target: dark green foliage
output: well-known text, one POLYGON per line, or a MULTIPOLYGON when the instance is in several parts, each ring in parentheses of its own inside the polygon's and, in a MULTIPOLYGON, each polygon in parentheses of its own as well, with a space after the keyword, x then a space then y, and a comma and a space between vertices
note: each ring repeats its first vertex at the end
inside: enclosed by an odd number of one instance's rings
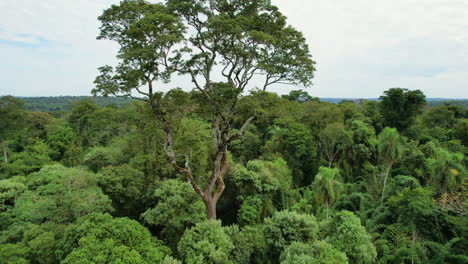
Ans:
POLYGON ((231 148, 231 151, 238 161, 243 163, 247 163, 248 161, 257 159, 260 155, 261 151, 260 150, 262 143, 258 130, 254 125, 250 125, 249 128, 241 139, 234 142, 231 148))
POLYGON ((235 247, 231 254, 231 258, 235 263, 240 264, 246 264, 253 263, 266 262, 267 255, 267 247, 263 232, 260 226, 246 226, 241 229, 236 225, 228 226, 224 228, 226 233, 230 237, 232 242, 235 247))
POLYGON ((466 117, 465 119, 461 119, 458 124, 454 127, 454 133, 456 137, 460 140, 465 147, 468 145, 468 120, 466 117))
POLYGON ((440 239, 441 231, 439 226, 442 219, 437 219, 440 217, 437 208, 430 191, 419 187, 420 188, 411 189, 407 188, 395 196, 391 197, 388 201, 389 206, 392 211, 394 216, 396 216, 398 222, 411 227, 411 230, 416 230, 422 235, 423 235, 440 239))
POLYGON ((98 180, 98 184, 106 195, 112 200, 114 209, 118 215, 138 218, 138 217, 142 210, 142 201, 145 191, 145 175, 139 171, 134 169, 128 165, 114 166, 103 168, 97 176, 98 180))
POLYGON ((307 182, 311 182, 305 176, 313 171, 311 166, 314 162, 314 157, 316 154, 315 149, 311 148, 313 141, 312 134, 306 125, 295 122, 285 121, 281 120, 267 132, 270 138, 264 145, 263 152, 272 155, 277 153, 284 157, 292 171, 294 184, 300 186, 307 182))
POLYGON ((17 198, 24 192, 27 188, 25 183, 26 179, 22 177, 13 177, 13 178, 2 180, 0 180, 0 211, 4 211, 13 207, 17 198))
POLYGON ((4 244, 0 245, 0 256, 4 264, 30 264, 29 260, 27 260, 29 253, 29 248, 16 244, 4 244))
POLYGON ((370 125, 361 120, 353 119, 348 122, 349 132, 352 136, 352 143, 344 153, 344 157, 342 160, 343 166, 350 168, 347 173, 343 175, 346 180, 355 181, 362 180, 362 177, 366 175, 365 167, 370 165, 376 158, 377 141, 375 129, 370 125))
POLYGON ((282 98, 286 99, 290 101, 294 101, 304 103, 304 102, 313 101, 317 101, 320 99, 310 96, 306 91, 300 90, 293 90, 287 95, 282 95, 282 98))
POLYGON ((426 243, 426 247, 432 263, 438 264, 447 263, 460 263, 467 262, 468 258, 464 255, 458 254, 453 251, 453 245, 463 239, 459 238, 455 238, 444 244, 441 244, 430 241, 426 243))
POLYGON ((233 170, 233 180, 238 189, 238 198, 241 203, 238 213, 238 221, 242 224, 253 224, 260 223, 266 217, 270 215, 275 210, 280 210, 288 208, 291 204, 295 202, 295 192, 291 191, 292 180, 291 173, 286 163, 283 159, 277 159, 270 162, 257 160, 249 161, 246 166, 237 165, 233 170))
POLYGON ((13 97, 9 96, 0 97, 0 146, 2 151, 1 160, 2 163, 8 163, 8 144, 6 141, 8 137, 9 137, 20 129, 22 124, 23 124, 24 114, 21 101, 13 97))
POLYGON ((417 237, 413 236, 410 228, 403 224, 394 224, 388 226, 382 234, 381 238, 375 241, 375 243, 381 263, 430 263, 427 254, 426 249, 423 244, 418 241, 417 237))
POLYGON ((19 258, 24 259, 25 263, 39 263, 43 264, 54 263, 59 263, 55 253, 57 246, 63 235, 65 226, 51 223, 40 224, 42 225, 26 224, 22 224, 14 226, 0 234, 0 251, 5 250, 11 252, 4 252, 0 253, 2 257, 1 259, 6 261, 8 263, 17 263, 12 260, 18 258, 16 261, 20 261, 19 258))
POLYGON ((383 116, 383 122, 385 126, 394 127, 400 131, 404 131, 408 127, 410 126, 417 114, 421 113, 422 109, 426 102, 424 94, 419 90, 411 91, 407 89, 396 88, 392 88, 385 92, 383 96, 380 97, 381 102, 380 104, 381 112, 383 116))
POLYGON ((450 105, 463 109, 468 109, 468 100, 464 99, 457 99, 451 100, 432 98, 428 98, 427 103, 429 106, 433 107, 443 105, 450 105))
POLYGON ((74 103, 85 100, 91 100, 93 103, 102 107, 110 107, 112 106, 119 107, 132 101, 132 99, 117 97, 102 97, 80 96, 60 96, 56 97, 24 97, 18 98, 25 103, 24 104, 25 109, 32 111, 49 112, 71 111, 74 103))
POLYGON ((354 213, 362 220, 367 220, 368 214, 374 211, 375 201, 371 195, 367 193, 357 192, 353 192, 349 194, 342 194, 339 200, 335 203, 334 208, 335 211, 340 211, 344 210, 349 211, 354 213))
POLYGON ((416 178, 410 176, 398 175, 393 178, 391 183, 392 187, 391 190, 394 194, 397 194, 403 191, 408 188, 409 189, 413 189, 417 188, 421 186, 419 182, 416 178))
POLYGON ((12 153, 9 158, 9 162, 1 164, 0 170, 2 174, 0 178, 6 178, 18 175, 24 176, 30 173, 39 171, 43 166, 48 165, 54 163, 51 159, 48 154, 49 150, 48 146, 42 141, 29 140, 28 145, 25 146, 21 152, 12 153))
POLYGON ((424 152, 424 146, 420 145, 420 143, 416 141, 410 141, 405 143, 401 156, 395 163, 392 169, 392 175, 410 175, 413 177, 417 178, 420 182, 424 182, 426 177, 428 173, 427 169, 425 165, 427 156, 424 152))
POLYGON ((429 111, 425 112, 422 116, 422 120, 425 126, 431 128, 435 127, 450 128, 454 126, 458 121, 455 115, 459 114, 457 110, 452 107, 448 105, 444 105, 442 106, 432 107, 429 111))

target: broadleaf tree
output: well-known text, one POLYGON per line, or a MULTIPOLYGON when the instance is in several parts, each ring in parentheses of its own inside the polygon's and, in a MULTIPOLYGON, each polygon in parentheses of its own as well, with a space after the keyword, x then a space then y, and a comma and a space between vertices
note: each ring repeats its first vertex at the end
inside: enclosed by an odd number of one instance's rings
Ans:
POLYGON ((164 148, 175 171, 185 176, 205 204, 208 218, 216 220, 216 205, 225 188, 224 178, 229 164, 227 156, 229 146, 244 133, 247 127, 255 117, 255 113, 245 120, 239 122, 237 112, 237 103, 245 90, 258 83, 257 78, 263 78, 261 89, 265 90, 271 85, 281 83, 301 84, 310 87, 315 67, 302 33, 287 24, 285 16, 268 0, 238 0, 234 1, 214 0, 168 0, 163 3, 154 4, 141 0, 125 0, 106 9, 99 19, 101 23, 99 39, 108 39, 116 42, 120 47, 117 57, 120 63, 115 67, 105 66, 100 68, 100 75, 96 78, 94 94, 131 97, 146 102, 151 108, 155 118, 165 135, 164 148), (187 116, 193 109, 185 104, 184 100, 170 92, 166 94, 157 91, 160 82, 170 83, 173 73, 189 76, 193 85, 194 91, 191 95, 198 104, 211 127, 214 154, 210 154, 210 173, 202 175, 194 175, 191 166, 191 148, 176 148, 177 117, 187 116))

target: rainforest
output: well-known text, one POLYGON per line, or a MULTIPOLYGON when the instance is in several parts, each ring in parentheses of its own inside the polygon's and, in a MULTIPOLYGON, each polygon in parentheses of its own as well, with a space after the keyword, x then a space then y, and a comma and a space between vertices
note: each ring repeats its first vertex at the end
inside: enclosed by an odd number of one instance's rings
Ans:
POLYGON ((419 89, 389 88, 375 100, 344 100, 334 103, 314 97, 312 81, 319 65, 301 32, 287 23, 287 18, 269 0, 172 0, 156 3, 139 0, 124 0, 105 9, 99 17, 98 40, 111 42, 119 48, 113 65, 101 66, 90 91, 94 98, 52 97, 42 99, 0 96, 0 264, 73 263, 251 264, 331 264, 468 263, 468 176, 466 156, 468 152, 468 108, 465 101, 433 102, 419 89), (275 88, 283 83, 297 87, 282 95, 275 88), (182 88, 173 81, 181 75, 188 80, 182 88), (174 86, 167 90, 160 89, 162 84, 174 86))

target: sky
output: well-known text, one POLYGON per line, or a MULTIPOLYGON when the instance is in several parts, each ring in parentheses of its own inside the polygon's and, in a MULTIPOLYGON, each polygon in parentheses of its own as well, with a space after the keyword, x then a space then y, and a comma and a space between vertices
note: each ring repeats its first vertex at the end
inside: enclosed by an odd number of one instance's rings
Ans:
MULTIPOLYGON (((373 98, 380 96, 387 89, 397 87, 422 90, 429 98, 468 98, 468 0, 398 0, 386 1, 364 0, 272 0, 288 18, 288 23, 304 33, 315 61, 317 70, 313 81, 314 85, 306 90, 312 95, 320 97, 373 98)), ((31 96, 88 95, 93 87, 93 81, 98 74, 97 68, 103 65, 116 63, 117 46, 110 41, 96 40, 99 25, 97 18, 103 10, 119 0, 0 0, 0 95, 31 96)), ((171 85, 191 89, 190 80, 176 77, 171 85)), ((279 93, 286 93, 298 87, 278 85, 269 89, 279 93)))

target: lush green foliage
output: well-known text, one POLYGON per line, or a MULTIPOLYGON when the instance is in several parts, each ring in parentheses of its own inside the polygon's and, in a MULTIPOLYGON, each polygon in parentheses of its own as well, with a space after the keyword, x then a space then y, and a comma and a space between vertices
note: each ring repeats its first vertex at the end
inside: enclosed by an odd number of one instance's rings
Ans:
POLYGON ((361 224, 360 219, 350 212, 346 211, 342 211, 336 215, 328 224, 327 222, 326 231, 327 235, 326 240, 338 250, 345 253, 351 263, 373 263, 376 257, 376 251, 370 236, 361 224))
POLYGON ((318 237, 318 225, 314 215, 300 214, 295 212, 285 211, 281 211, 275 213, 272 217, 265 220, 264 231, 267 244, 271 247, 272 252, 279 255, 285 248, 295 241, 304 242, 314 242, 318 237))
POLYGON ((169 179, 162 182, 154 192, 153 196, 156 201, 156 205, 142 214, 142 216, 145 222, 150 225, 162 228, 162 233, 171 246, 177 245, 178 241, 186 229, 205 219, 204 207, 202 201, 198 199, 191 186, 186 182, 182 182, 178 180, 169 179))
POLYGON ((56 223, 71 223, 82 216, 94 212, 107 212, 112 211, 111 201, 96 184, 95 175, 89 172, 78 169, 70 168, 66 168, 60 165, 45 166, 41 171, 29 175, 26 183, 27 189, 15 199, 15 207, 10 210, 12 217, 17 221, 21 221, 39 224, 48 221, 56 223))
MULTIPOLYGON (((170 167, 161 137, 162 133, 144 104, 133 102, 120 108, 103 108, 86 101, 76 103, 66 119, 58 119, 42 113, 30 113, 19 104, 4 111, 14 111, 31 121, 17 123, 10 132, 4 134, 9 160, 0 164, 1 177, 0 184, 0 257, 6 263, 108 263, 375 263, 463 263, 466 259, 468 215, 466 185, 467 181, 465 131, 467 112, 454 106, 439 106, 415 115, 411 125, 403 131, 382 126, 381 108, 368 105, 331 104, 312 99, 301 93, 282 98, 272 93, 256 92, 241 98, 239 104, 255 107, 259 114, 246 129, 246 134, 234 142, 226 178, 227 191, 220 201, 218 210, 220 221, 206 221, 205 207, 189 183, 180 179, 170 167), (328 153, 334 155, 331 163, 328 153)), ((209 173, 211 164, 207 162, 212 154, 207 117, 200 108, 199 113, 179 119, 176 150, 193 153, 191 168, 199 174, 209 173)), ((172 95, 190 102, 199 100, 198 95, 175 90, 172 95)), ((174 118, 182 112, 173 107, 174 118)), ((12 123, 18 115, 9 114, 12 123)), ((203 184, 203 178, 196 178, 197 183, 203 184)), ((250 112, 248 107, 239 115, 250 112)))
POLYGON ((57 254, 63 263, 159 263, 170 251, 167 247, 163 246, 161 242, 152 237, 148 230, 135 221, 123 218, 114 218, 107 214, 90 214, 78 220, 76 224, 71 225, 65 230, 64 237, 60 244, 58 245, 57 254))
POLYGON ((182 237, 179 243, 178 248, 179 253, 182 257, 185 263, 191 264, 202 263, 212 264, 233 263, 230 259, 230 254, 234 249, 234 245, 222 226, 220 221, 207 220, 197 224, 193 227, 187 230, 182 237))
POLYGON ((349 262, 345 254, 336 249, 332 246, 326 242, 322 241, 317 241, 317 242, 306 244, 299 242, 295 242, 289 246, 285 249, 281 256, 281 264, 345 264, 349 262))

